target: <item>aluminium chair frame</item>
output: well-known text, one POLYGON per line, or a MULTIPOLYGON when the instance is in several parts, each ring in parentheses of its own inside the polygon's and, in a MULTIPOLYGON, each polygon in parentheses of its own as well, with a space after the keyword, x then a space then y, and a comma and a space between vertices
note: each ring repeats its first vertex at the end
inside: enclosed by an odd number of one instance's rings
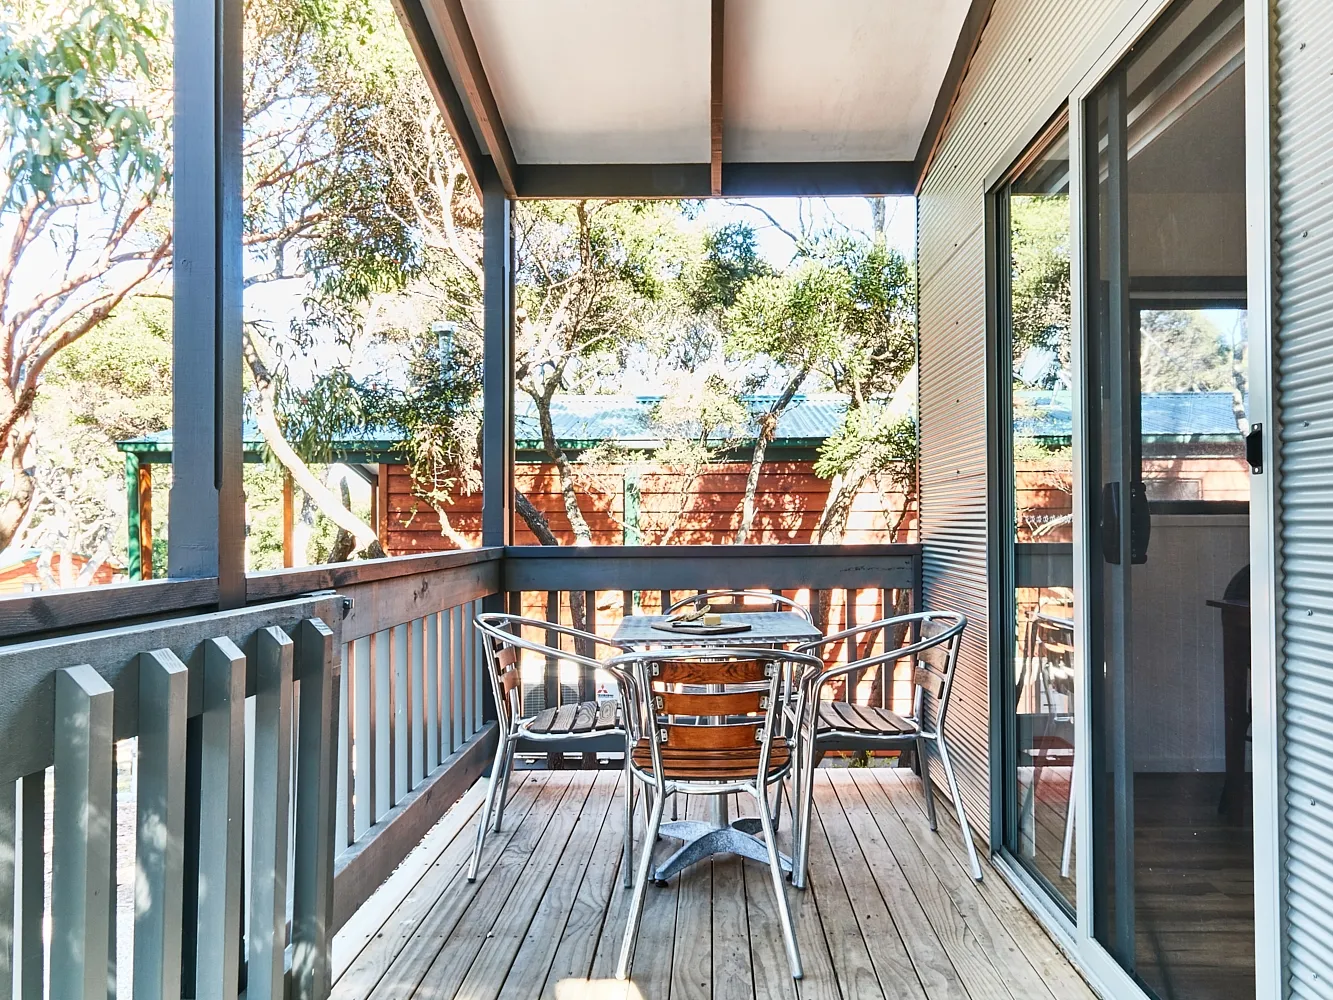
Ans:
POLYGON ((983 876, 963 801, 959 791, 944 734, 963 631, 968 623, 964 615, 946 612, 918 612, 863 624, 796 647, 799 652, 811 652, 832 643, 854 640, 859 635, 898 626, 920 627, 935 623, 945 626, 939 634, 914 641, 907 645, 807 675, 799 697, 798 711, 802 757, 797 767, 798 795, 795 854, 792 865, 792 884, 801 889, 806 887, 809 852, 814 770, 820 755, 820 743, 860 744, 866 748, 910 747, 917 752, 930 828, 937 831, 933 785, 929 773, 927 746, 934 744, 943 767, 969 859, 972 877, 979 882, 983 876), (911 727, 906 731, 876 733, 819 726, 820 692, 833 679, 908 658, 914 663, 912 715, 899 717, 911 727), (939 671, 920 661, 919 654, 944 646, 945 667, 939 671), (930 684, 937 707, 933 728, 926 725, 925 685, 930 684))
MULTIPOLYGON (((603 662, 595 658, 548 646, 523 637, 520 630, 525 626, 570 637, 594 648, 600 645, 623 653, 626 645, 561 624, 509 614, 492 612, 479 615, 474 622, 482 633, 487 669, 496 705, 498 740, 485 801, 467 877, 468 882, 475 882, 486 835, 494 812, 493 830, 500 833, 515 748, 520 739, 538 742, 578 742, 626 735, 623 693, 617 692, 616 701, 621 717, 616 727, 590 730, 586 733, 545 733, 532 731, 531 726, 537 717, 522 715, 522 689, 518 652, 508 659, 504 650, 527 650, 556 661, 566 661, 591 670, 602 669, 603 662)), ((634 788, 629 776, 629 748, 627 743, 625 754, 625 820, 624 849, 625 887, 629 887, 629 873, 632 862, 634 788)))
MULTIPOLYGON (((666 799, 678 795, 717 795, 744 791, 756 800, 792 977, 800 980, 803 972, 777 848, 775 828, 767 803, 767 787, 784 781, 799 750, 792 742, 788 714, 784 711, 781 690, 788 672, 783 666, 800 668, 802 678, 823 666, 815 657, 781 648, 715 647, 637 651, 610 659, 602 666, 615 676, 625 700, 623 711, 627 732, 627 777, 651 789, 651 808, 634 884, 634 892, 616 972, 618 980, 628 978, 666 799), (760 749, 754 778, 667 779, 662 752, 670 729, 693 728, 658 721, 666 707, 665 696, 653 692, 653 682, 664 664, 697 663, 704 667, 729 661, 762 662, 765 680, 752 682, 718 681, 719 686, 741 686, 759 696, 760 715, 746 714, 743 718, 753 720, 760 749), (772 748, 777 739, 787 742, 788 762, 770 771, 772 748), (632 750, 645 737, 650 751, 651 769, 633 763, 632 750)), ((707 724, 718 729, 734 723, 723 720, 707 724)), ((712 681, 684 682, 689 687, 712 685, 712 681)), ((682 699, 710 695, 682 694, 682 699)))
MULTIPOLYGON (((747 590, 721 590, 717 591, 701 591, 693 595, 676 601, 666 608, 663 613, 668 615, 691 604, 698 606, 699 602, 716 598, 740 599, 753 598, 766 601, 772 605, 775 610, 789 611, 798 615, 808 622, 813 621, 810 612, 798 602, 779 593, 747 590)), ((762 608, 751 609, 737 603, 731 606, 739 609, 730 613, 762 612, 762 608)))

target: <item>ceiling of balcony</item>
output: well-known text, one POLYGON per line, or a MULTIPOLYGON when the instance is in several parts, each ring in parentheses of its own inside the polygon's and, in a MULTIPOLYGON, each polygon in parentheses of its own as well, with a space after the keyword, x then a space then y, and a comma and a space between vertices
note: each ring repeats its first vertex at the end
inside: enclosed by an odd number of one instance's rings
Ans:
POLYGON ((923 141, 948 105, 990 4, 981 0, 685 0, 399 0, 409 32, 413 30, 412 7, 419 6, 416 34, 428 27, 438 49, 481 152, 503 168, 508 157, 516 176, 527 166, 717 164, 912 164, 923 154, 923 141))

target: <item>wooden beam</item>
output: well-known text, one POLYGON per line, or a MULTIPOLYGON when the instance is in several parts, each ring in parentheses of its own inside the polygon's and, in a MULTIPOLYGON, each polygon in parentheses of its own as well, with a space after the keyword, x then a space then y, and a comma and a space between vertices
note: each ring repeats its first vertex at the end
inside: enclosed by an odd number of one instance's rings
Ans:
MULTIPOLYGON (((914 161, 888 161, 732 162, 724 164, 723 197, 808 196, 812 197, 913 195, 917 174, 914 161)), ((651 199, 703 198, 712 196, 710 163, 639 164, 633 163, 604 164, 528 164, 519 167, 519 197, 525 199, 624 198, 651 199)))
POLYGON ((516 195, 515 181, 517 172, 514 154, 462 6, 462 0, 438 0, 443 15, 440 26, 452 65, 459 78, 464 96, 480 131, 503 189, 511 199, 516 195))
POLYGON ((938 92, 933 109, 919 146, 915 161, 916 182, 912 193, 918 194, 932 163, 962 86, 967 70, 979 44, 983 30, 990 16, 995 0, 972 0, 957 40, 952 58, 938 92))
POLYGON ((139 512, 138 539, 140 554, 140 579, 153 579, 153 523, 152 500, 152 465, 148 463, 141 463, 138 470, 136 485, 139 512))
POLYGON ((723 75, 725 0, 712 0, 711 24, 710 168, 711 194, 716 197, 722 195, 723 115, 723 75))
MULTIPOLYGON (((294 486, 291 474, 284 474, 282 489, 282 509, 281 511, 283 568, 292 568, 294 564, 294 486)), ((372 524, 374 524, 373 515, 374 501, 372 498, 372 524)))
POLYGON ((480 199, 485 157, 467 115, 466 107, 453 81, 422 0, 393 0, 393 5, 420 66, 457 148, 474 190, 480 199))

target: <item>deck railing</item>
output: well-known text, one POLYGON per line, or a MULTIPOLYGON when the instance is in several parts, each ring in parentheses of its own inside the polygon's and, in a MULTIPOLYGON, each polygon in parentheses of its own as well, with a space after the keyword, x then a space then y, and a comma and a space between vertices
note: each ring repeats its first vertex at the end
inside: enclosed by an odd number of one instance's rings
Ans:
MULTIPOLYGON (((104 597, 32 598, 0 608, 0 621, 97 630, 0 646, 0 996, 68 998, 125 996, 236 996, 322 999, 328 994, 331 937, 487 766, 496 739, 474 618, 484 606, 525 610, 608 634, 626 609, 648 611, 701 588, 773 589, 809 601, 823 627, 833 629, 913 607, 920 564, 917 546, 754 546, 721 548, 483 549, 249 575, 247 609, 156 621, 137 591, 120 612, 133 623, 114 626, 104 597)), ((544 705, 595 696, 597 677, 584 673, 567 684, 538 685, 531 699, 544 705)), ((843 696, 888 702, 896 696, 891 676, 855 679, 843 696)), ((160 587, 170 611, 191 606, 202 583, 160 587)))
MULTIPOLYGON (((623 614, 656 614, 676 600, 703 590, 745 589, 780 593, 794 598, 812 611, 817 625, 826 633, 916 610, 920 561, 917 545, 830 546, 768 545, 695 547, 510 547, 505 550, 502 584, 511 613, 568 624, 609 638, 623 614)), ((548 669, 542 686, 525 688, 525 709, 531 710, 594 698, 598 679, 587 671, 558 679, 548 669)), ((905 704, 911 690, 905 672, 896 687, 891 673, 852 678, 842 689, 843 698, 889 705, 897 698, 905 704)), ((881 635, 857 648, 856 655, 864 657, 903 637, 881 635)), ((826 651, 833 661, 847 661, 847 649, 840 647, 826 651)))

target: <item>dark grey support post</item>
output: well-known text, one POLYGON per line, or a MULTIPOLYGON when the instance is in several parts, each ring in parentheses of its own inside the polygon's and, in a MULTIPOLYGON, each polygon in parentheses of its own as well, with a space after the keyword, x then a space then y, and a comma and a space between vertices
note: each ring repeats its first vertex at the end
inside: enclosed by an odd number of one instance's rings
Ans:
MULTIPOLYGON (((514 501, 513 379, 514 375, 513 342, 514 328, 512 206, 493 168, 487 166, 483 180, 484 339, 483 513, 483 546, 499 546, 511 544, 514 501)), ((483 720, 497 718, 492 693, 487 685, 483 692, 483 720)), ((486 596, 482 605, 487 612, 504 612, 503 593, 486 596)))
POLYGON ((242 0, 177 0, 174 13, 175 67, 190 69, 176 74, 174 150, 173 475, 169 512, 170 540, 168 559, 170 577, 218 577, 220 606, 227 608, 244 604, 244 502, 242 490, 242 59, 243 55, 242 0))
POLYGON ((493 170, 488 168, 483 181, 484 340, 483 516, 483 546, 509 545, 512 539, 513 481, 513 274, 512 205, 493 170))

